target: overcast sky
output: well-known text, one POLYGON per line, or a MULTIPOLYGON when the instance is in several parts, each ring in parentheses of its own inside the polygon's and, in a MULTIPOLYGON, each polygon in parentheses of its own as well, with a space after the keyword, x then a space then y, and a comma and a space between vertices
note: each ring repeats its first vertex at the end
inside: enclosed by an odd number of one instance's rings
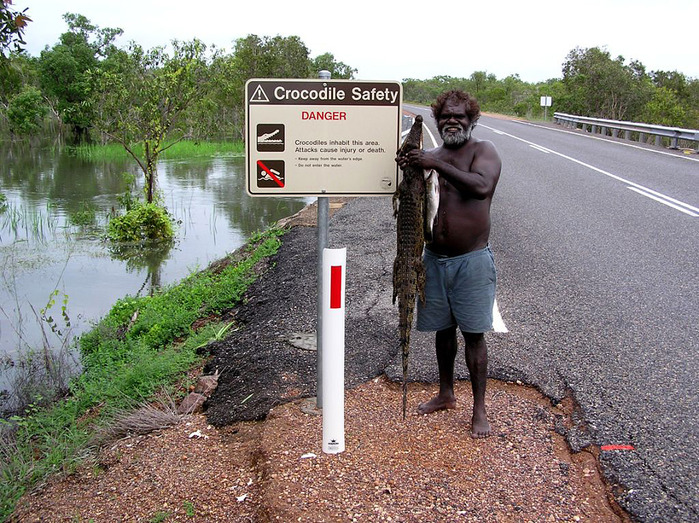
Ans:
POLYGON ((339 60, 359 70, 356 78, 366 80, 428 79, 438 75, 468 77, 475 71, 487 71, 500 79, 516 73, 525 81, 533 82, 562 77, 561 67, 569 51, 577 47, 603 47, 613 56, 642 62, 648 70, 675 70, 693 78, 699 78, 699 54, 696 41, 699 0, 578 0, 574 1, 476 0, 416 2, 383 0, 351 0, 336 2, 325 0, 111 0, 13 0, 16 9, 29 8, 28 14, 32 20, 25 33, 28 53, 38 55, 45 46, 53 46, 67 27, 61 15, 67 12, 82 14, 100 28, 119 27, 125 32, 116 43, 122 47, 132 40, 147 48, 168 44, 172 39, 189 40, 196 37, 205 43, 232 50, 234 41, 249 34, 261 36, 299 36, 308 48, 312 57, 329 51, 339 60))

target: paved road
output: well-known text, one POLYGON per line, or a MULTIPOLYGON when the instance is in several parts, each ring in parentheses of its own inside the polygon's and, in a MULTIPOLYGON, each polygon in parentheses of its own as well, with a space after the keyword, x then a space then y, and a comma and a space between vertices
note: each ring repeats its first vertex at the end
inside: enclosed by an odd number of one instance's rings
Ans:
MULTIPOLYGON (((568 434, 572 446, 632 444, 633 451, 602 451, 600 460, 610 481, 623 487, 617 493, 620 503, 641 521, 699 521, 699 483, 695 474, 699 466, 698 352, 699 348, 699 279, 696 272, 699 249, 699 157, 588 137, 553 126, 543 126, 483 116, 473 135, 494 142, 503 159, 503 172, 493 205, 493 244, 499 271, 498 305, 509 333, 490 335, 492 376, 519 380, 535 386, 556 401, 570 394, 581 408, 580 424, 568 434)), ((421 107, 405 107, 416 113, 429 114, 421 107)))

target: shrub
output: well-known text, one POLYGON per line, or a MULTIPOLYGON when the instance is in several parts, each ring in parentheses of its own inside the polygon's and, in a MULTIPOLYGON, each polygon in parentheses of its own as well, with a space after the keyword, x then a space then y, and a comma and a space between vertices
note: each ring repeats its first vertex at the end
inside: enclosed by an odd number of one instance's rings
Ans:
POLYGON ((107 237, 112 241, 119 242, 160 241, 171 241, 174 236, 173 222, 166 209, 154 203, 138 203, 123 215, 112 218, 108 225, 107 237))
POLYGON ((37 133, 41 127, 41 120, 48 110, 44 102, 41 92, 35 87, 28 87, 10 100, 7 109, 7 117, 9 121, 12 132, 19 135, 29 135, 37 133))

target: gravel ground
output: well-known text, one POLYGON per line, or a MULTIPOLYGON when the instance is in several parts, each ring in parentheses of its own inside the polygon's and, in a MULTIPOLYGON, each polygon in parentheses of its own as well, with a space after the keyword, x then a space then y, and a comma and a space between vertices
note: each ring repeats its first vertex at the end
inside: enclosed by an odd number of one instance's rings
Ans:
POLYGON ((69 476, 58 476, 22 499, 14 521, 315 521, 631 521, 613 502, 612 489, 602 481, 594 446, 572 454, 566 439, 582 430, 575 404, 568 398, 556 405, 534 390, 514 383, 517 376, 489 381, 486 402, 494 435, 483 441, 469 437, 471 398, 464 361, 456 363, 458 409, 425 416, 416 415, 415 407, 436 393, 436 368, 430 336, 413 333, 408 403, 412 414, 402 421, 395 311, 390 301, 393 223, 376 213, 374 202, 359 198, 340 210, 331 222, 330 246, 353 246, 348 251, 345 426, 347 451, 335 456, 321 451, 322 418, 313 413, 316 353, 296 342, 315 330, 315 229, 311 227, 314 208, 295 218, 294 225, 264 275, 251 288, 245 303, 231 313, 240 328, 224 341, 209 347, 213 355, 204 372, 221 371, 218 388, 208 401, 204 415, 185 416, 176 426, 144 436, 129 437, 103 449, 95 460, 69 476))
MULTIPOLYGON (((178 425, 146 436, 128 437, 103 450, 97 461, 66 477, 55 478, 48 485, 23 499, 14 521, 92 521, 97 522, 140 521, 264 522, 273 521, 338 522, 342 521, 393 522, 552 521, 619 522, 628 520, 609 498, 608 491, 597 470, 596 458, 591 452, 570 453, 564 439, 554 429, 556 419, 568 419, 570 412, 565 404, 553 409, 544 397, 525 387, 491 381, 486 399, 495 433, 490 439, 475 440, 470 437, 466 413, 470 412, 469 383, 459 381, 455 392, 465 400, 456 409, 427 416, 411 415, 403 422, 400 410, 400 386, 383 378, 377 378, 346 392, 346 451, 335 456, 321 452, 322 418, 309 412, 303 400, 277 405, 264 422, 238 422, 221 429, 209 425, 204 415, 186 416, 178 425)), ((415 405, 436 393, 436 385, 413 383, 409 389, 409 401, 415 405)))

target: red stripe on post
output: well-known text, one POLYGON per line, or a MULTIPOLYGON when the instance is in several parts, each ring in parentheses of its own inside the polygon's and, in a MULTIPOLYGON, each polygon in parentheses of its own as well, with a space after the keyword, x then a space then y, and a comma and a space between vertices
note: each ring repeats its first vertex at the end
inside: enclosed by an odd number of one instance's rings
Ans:
POLYGON ((330 283, 330 309, 337 309, 341 308, 342 275, 342 266, 331 266, 330 283))

